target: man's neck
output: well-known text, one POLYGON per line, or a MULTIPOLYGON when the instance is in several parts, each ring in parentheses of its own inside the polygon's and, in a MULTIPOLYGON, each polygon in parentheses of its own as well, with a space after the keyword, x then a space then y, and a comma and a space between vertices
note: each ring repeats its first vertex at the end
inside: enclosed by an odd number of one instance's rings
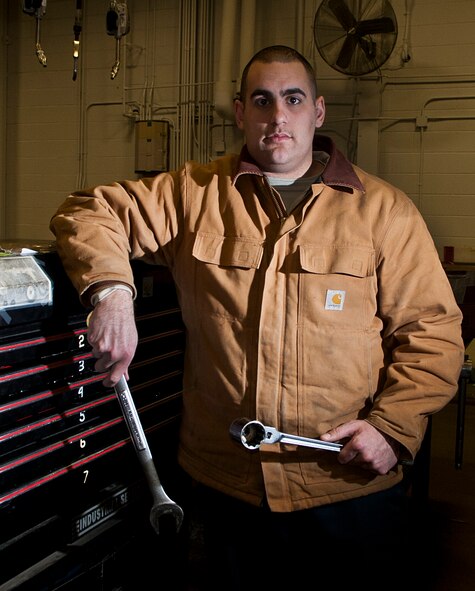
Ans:
POLYGON ((308 168, 304 174, 300 175, 297 173, 293 175, 289 174, 271 173, 266 173, 266 175, 270 180, 272 184, 279 184, 274 181, 284 181, 280 184, 290 184, 299 178, 310 178, 308 179, 319 177, 323 171, 324 167, 321 162, 313 161, 309 168, 308 168))

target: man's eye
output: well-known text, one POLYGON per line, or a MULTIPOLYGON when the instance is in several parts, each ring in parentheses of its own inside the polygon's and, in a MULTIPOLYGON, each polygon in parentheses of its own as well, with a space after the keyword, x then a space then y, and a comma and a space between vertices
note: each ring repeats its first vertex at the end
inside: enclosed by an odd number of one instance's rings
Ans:
POLYGON ((299 104, 301 103, 301 99, 299 97, 295 96, 289 96, 288 98, 288 102, 293 105, 299 104))
POLYGON ((268 99, 267 99, 264 97, 260 97, 255 99, 255 105, 258 106, 267 106, 269 103, 268 99))

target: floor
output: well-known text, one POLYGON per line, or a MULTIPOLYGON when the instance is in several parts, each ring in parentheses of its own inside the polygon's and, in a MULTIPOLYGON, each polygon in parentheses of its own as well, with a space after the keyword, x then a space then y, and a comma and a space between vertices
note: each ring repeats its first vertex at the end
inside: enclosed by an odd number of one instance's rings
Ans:
POLYGON ((433 567, 426 591, 472 591, 475 587, 475 396, 475 384, 468 384, 466 401, 463 440, 463 452, 461 466, 456 468, 455 449, 458 407, 456 399, 432 418, 430 474, 426 515, 427 539, 433 553, 433 567))

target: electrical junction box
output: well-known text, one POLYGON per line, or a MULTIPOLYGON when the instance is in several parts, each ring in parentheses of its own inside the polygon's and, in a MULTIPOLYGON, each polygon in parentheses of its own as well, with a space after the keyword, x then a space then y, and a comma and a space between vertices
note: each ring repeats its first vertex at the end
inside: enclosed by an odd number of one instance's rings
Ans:
POLYGON ((137 121, 135 125, 135 140, 136 144, 135 161, 135 172, 140 173, 157 173, 167 171, 169 166, 169 124, 167 121, 155 120, 157 121, 150 120, 146 121, 137 121))

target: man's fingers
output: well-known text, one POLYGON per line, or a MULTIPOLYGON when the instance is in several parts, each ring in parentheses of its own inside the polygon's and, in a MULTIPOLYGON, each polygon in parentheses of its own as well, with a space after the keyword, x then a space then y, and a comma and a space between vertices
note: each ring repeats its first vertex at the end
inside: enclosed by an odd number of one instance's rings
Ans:
POLYGON ((351 422, 340 425, 330 430, 320 436, 321 440, 332 442, 340 441, 342 439, 350 437, 355 433, 355 429, 351 422))
POLYGON ((120 380, 123 375, 128 379, 128 367, 134 356, 138 338, 135 322, 133 304, 130 294, 124 291, 116 291, 98 303, 94 311, 87 316, 88 334, 88 341, 92 349, 92 354, 96 358, 95 371, 106 374, 103 384, 107 387, 113 386, 120 380))

